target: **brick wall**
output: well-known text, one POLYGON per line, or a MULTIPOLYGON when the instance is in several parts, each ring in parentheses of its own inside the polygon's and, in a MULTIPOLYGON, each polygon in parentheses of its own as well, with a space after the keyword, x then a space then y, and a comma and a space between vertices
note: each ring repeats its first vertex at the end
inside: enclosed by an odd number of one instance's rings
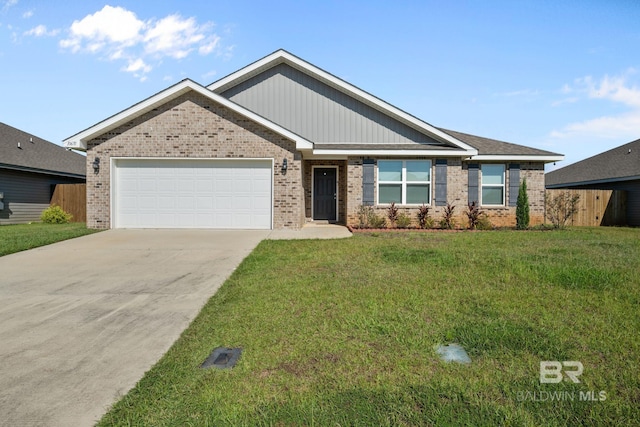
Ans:
POLYGON ((90 166, 87 178, 87 225, 91 228, 110 228, 110 157, 164 157, 187 158, 274 158, 274 193, 273 220, 274 228, 300 228, 304 220, 304 197, 302 185, 302 157, 295 149, 295 143, 234 112, 223 107, 197 93, 189 92, 139 117, 88 142, 87 161, 89 165, 96 157, 100 157, 101 169, 95 174, 90 166), (288 169, 285 173, 281 172, 282 158, 288 158, 288 169))
MULTIPOLYGON (((466 227, 468 221, 464 212, 467 208, 468 200, 468 175, 467 164, 458 159, 448 159, 447 178, 447 202, 455 207, 455 221, 458 226, 466 227)), ((531 226, 544 223, 544 164, 535 162, 520 162, 520 180, 526 177, 527 181, 531 226)), ((362 203, 362 158, 349 158, 349 163, 347 190, 347 213, 348 225, 357 226, 359 221, 357 212, 362 203)), ((516 223, 515 215, 516 207, 504 207, 485 207, 481 208, 488 216, 493 225, 499 227, 514 227, 516 223)), ((432 184, 432 201, 430 215, 437 223, 442 217, 444 207, 436 207, 433 201, 435 194, 435 189, 432 184)), ((417 225, 417 214, 418 208, 407 208, 399 206, 400 210, 409 216, 412 220, 414 225, 417 225)), ((378 214, 386 216, 387 206, 373 206, 378 214)), ((508 205, 509 175, 507 168, 505 185, 506 199, 508 205)), ((432 183, 435 183, 435 160, 432 164, 432 183)), ((377 167, 375 174, 377 183, 377 167)), ((377 185, 375 189, 377 201, 377 185)))

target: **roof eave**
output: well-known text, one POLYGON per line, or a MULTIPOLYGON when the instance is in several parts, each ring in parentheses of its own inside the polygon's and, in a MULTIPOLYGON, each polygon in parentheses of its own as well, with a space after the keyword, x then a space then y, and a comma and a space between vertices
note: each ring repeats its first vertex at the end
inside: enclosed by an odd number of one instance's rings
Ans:
POLYGON ((340 149, 313 149, 312 155, 319 156, 325 155, 330 156, 379 156, 402 157, 452 157, 456 158, 472 156, 474 152, 478 152, 474 150, 458 150, 454 151, 450 150, 405 150, 399 149, 395 150, 383 149, 360 149, 356 150, 340 149))
POLYGON ((470 161, 519 161, 542 162, 547 163, 556 162, 564 160, 564 155, 474 155, 465 160, 470 161))
POLYGON ((0 164, 0 169, 4 169, 20 171, 25 172, 36 173, 50 175, 67 177, 71 178, 86 179, 86 174, 78 174, 70 172, 58 171, 28 167, 16 165, 0 164))
POLYGON ((560 188, 581 186, 599 184, 603 184, 616 182, 640 180, 640 175, 635 176, 621 177, 615 177, 603 179, 590 180, 586 181, 578 181, 574 182, 553 184, 545 185, 545 187, 551 189, 560 188))

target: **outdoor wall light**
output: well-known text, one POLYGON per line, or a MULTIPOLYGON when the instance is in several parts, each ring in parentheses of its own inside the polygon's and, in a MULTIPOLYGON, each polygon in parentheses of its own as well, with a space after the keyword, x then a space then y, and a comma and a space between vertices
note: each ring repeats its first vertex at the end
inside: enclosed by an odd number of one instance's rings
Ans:
POLYGON ((97 173, 99 171, 100 167, 100 158, 96 157, 92 163, 93 170, 97 173))
POLYGON ((287 170, 288 166, 288 162, 287 158, 284 158, 282 164, 282 171, 285 172, 287 170))

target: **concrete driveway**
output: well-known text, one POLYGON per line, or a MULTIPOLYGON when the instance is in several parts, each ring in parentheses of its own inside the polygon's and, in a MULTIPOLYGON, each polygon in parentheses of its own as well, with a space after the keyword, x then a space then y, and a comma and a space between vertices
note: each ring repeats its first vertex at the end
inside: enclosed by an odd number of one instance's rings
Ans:
POLYGON ((169 348, 198 313, 200 309, 238 265, 270 231, 158 230, 111 230, 0 258, 0 425, 16 426, 92 426, 120 396, 124 395, 169 348))

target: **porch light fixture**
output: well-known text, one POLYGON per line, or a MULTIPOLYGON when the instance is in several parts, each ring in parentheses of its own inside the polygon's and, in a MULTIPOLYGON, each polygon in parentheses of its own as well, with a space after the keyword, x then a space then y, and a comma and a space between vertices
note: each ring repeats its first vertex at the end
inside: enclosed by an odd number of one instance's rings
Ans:
POLYGON ((288 162, 287 158, 284 158, 282 163, 282 167, 281 168, 283 172, 287 172, 286 171, 288 167, 288 162))
POLYGON ((100 158, 96 157, 92 163, 92 166, 95 173, 99 172, 100 166, 100 158))

